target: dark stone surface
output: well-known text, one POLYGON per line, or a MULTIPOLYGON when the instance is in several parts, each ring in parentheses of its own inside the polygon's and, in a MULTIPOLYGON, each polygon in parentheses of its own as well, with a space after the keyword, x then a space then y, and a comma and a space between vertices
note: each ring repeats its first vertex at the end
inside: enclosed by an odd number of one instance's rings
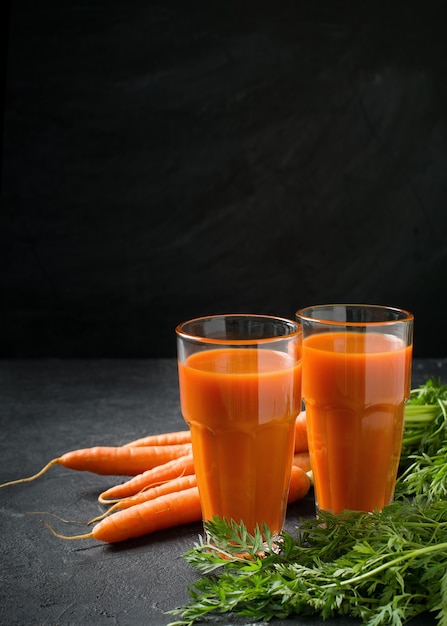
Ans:
MULTIPOLYGON (((1 545, 0 574, 0 624, 11 626, 58 626, 118 624, 122 626, 165 626, 170 620, 165 612, 187 601, 187 586, 193 583, 197 575, 180 556, 192 546, 203 528, 200 523, 175 528, 136 540, 110 546, 90 540, 70 542, 55 538, 40 522, 44 518, 62 533, 75 534, 86 532, 84 524, 64 523, 49 514, 55 514, 69 520, 84 522, 101 513, 104 509, 96 500, 100 492, 119 481, 119 477, 103 477, 54 467, 44 476, 32 483, 14 486, 0 490, 0 523, 1 545), (30 514, 37 511, 49 513, 30 514)), ((155 360, 28 360, 0 361, 0 438, 1 482, 33 474, 48 461, 71 449, 96 445, 118 445, 149 433, 164 432, 184 427, 179 408, 176 361, 172 359, 155 360)), ((413 385, 421 384, 429 375, 439 376, 447 383, 447 359, 414 362, 413 385)), ((312 516, 314 512, 313 500, 310 496, 288 508, 286 529, 292 532, 301 517, 312 516)), ((271 625, 334 626, 357 626, 357 621, 346 619, 322 621, 315 617, 272 621, 271 625)), ((246 621, 225 617, 209 622, 227 626, 234 625, 254 626, 246 621)), ((420 626, 435 623, 424 616, 410 623, 420 626)))
POLYGON ((447 355, 447 335, 443 330, 445 305, 447 194, 447 46, 440 2, 410 6, 406 3, 318 1, 310 3, 215 2, 209 3, 86 1, 69 2, 12 0, 6 93, 0 225, 0 348, 2 356, 99 357, 175 356, 174 325, 194 315, 244 311, 292 316, 299 307, 322 302, 372 302, 404 307, 416 313, 415 355, 434 357, 447 355))

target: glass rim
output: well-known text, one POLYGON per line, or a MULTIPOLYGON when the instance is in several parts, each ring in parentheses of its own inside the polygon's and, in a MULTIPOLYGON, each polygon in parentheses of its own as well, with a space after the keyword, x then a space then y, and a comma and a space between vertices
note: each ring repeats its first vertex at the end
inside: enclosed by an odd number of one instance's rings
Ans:
POLYGON ((229 345, 252 345, 287 341, 302 336, 302 328, 299 323, 291 319, 283 317, 265 314, 235 313, 229 314, 217 314, 201 316, 189 319, 177 325, 175 332, 179 338, 201 344, 229 345), (239 339, 233 338, 211 337, 187 332, 183 328, 189 324, 197 323, 209 320, 228 319, 252 319, 256 321, 265 320, 270 323, 279 322, 291 329, 291 333, 255 338, 243 338, 239 339))
POLYGON ((316 324, 331 326, 356 327, 368 327, 389 326, 397 324, 408 323, 414 321, 414 315, 406 309, 386 305, 359 303, 326 303, 328 304, 311 305, 297 310, 295 316, 300 320, 316 324), (321 317, 311 317, 305 313, 312 310, 319 311, 317 310, 331 309, 350 309, 355 310, 368 309, 378 311, 382 310, 392 312, 396 314, 396 319, 389 319, 365 321, 353 321, 332 319, 321 317))

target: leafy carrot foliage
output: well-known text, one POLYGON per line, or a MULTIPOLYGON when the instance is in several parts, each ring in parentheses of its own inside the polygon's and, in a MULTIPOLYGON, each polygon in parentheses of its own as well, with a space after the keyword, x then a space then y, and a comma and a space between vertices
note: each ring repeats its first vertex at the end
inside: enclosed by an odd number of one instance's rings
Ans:
POLYGON ((318 615, 324 619, 341 614, 358 618, 367 626, 401 626, 415 616, 426 611, 432 612, 439 626, 447 626, 447 386, 432 379, 412 392, 406 408, 403 448, 395 501, 379 512, 368 513, 347 511, 337 515, 321 511, 316 519, 300 519, 296 536, 283 532, 279 539, 270 535, 267 528, 257 529, 251 536, 243 526, 217 518, 205 524, 205 534, 185 556, 186 560, 202 575, 190 590, 190 602, 171 613, 180 617, 171 626, 191 626, 211 614, 232 613, 261 621, 287 617, 294 614, 318 615))

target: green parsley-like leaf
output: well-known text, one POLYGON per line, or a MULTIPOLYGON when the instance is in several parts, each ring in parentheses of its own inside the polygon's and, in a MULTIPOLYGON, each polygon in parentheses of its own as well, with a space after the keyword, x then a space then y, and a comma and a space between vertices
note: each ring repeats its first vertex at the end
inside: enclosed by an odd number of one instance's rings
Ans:
POLYGON ((432 612, 439 626, 447 626, 447 387, 438 380, 431 379, 413 391, 405 411, 405 423, 400 472, 396 487, 395 501, 380 512, 368 513, 346 511, 337 515, 321 512, 316 519, 300 519, 296 537, 284 532, 275 538, 266 526, 249 534, 243 525, 216 518, 205 525, 205 534, 184 557, 202 575, 190 590, 190 603, 170 613, 181 617, 170 626, 190 626, 212 614, 237 614, 260 622, 295 614, 317 614, 324 619, 339 615, 358 617, 366 626, 401 626, 413 617, 425 611, 432 612))

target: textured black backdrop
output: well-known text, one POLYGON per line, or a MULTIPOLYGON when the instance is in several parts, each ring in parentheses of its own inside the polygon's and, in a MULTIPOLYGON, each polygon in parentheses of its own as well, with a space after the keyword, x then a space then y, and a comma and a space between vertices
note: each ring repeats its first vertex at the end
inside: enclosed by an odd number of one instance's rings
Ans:
POLYGON ((292 316, 298 307, 317 303, 343 301, 383 303, 408 308, 416 315, 415 350, 416 356, 447 356, 445 324, 447 247, 447 45, 441 3, 392 2, 378 13, 378 2, 197 2, 12 0, 6 90, 0 226, 1 356, 174 356, 174 325, 192 316, 210 313, 244 311, 292 316))

